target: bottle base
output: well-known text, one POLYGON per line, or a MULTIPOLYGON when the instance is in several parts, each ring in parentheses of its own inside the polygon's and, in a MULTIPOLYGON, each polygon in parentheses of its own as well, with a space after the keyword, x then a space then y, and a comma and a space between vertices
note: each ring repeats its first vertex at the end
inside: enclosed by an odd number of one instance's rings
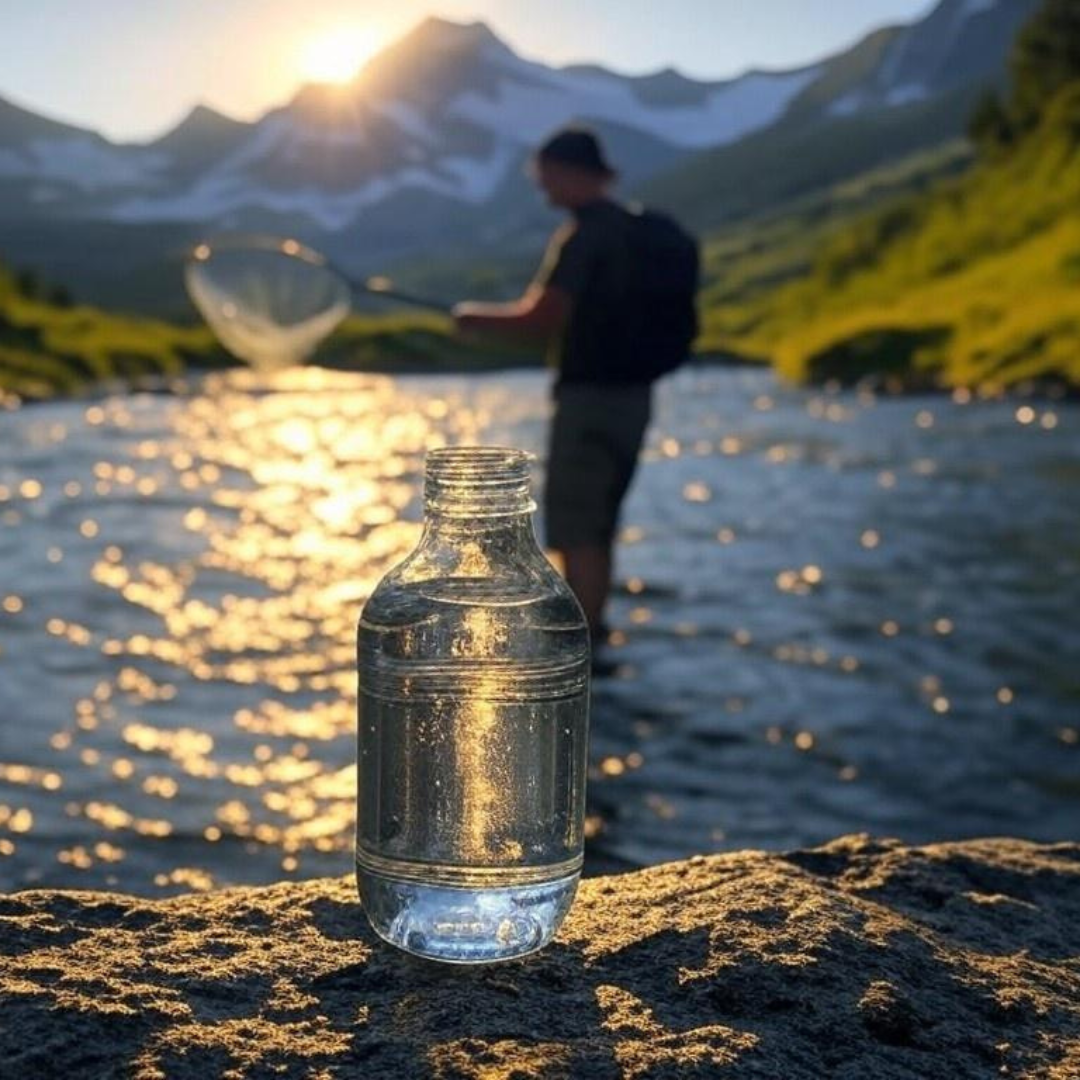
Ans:
POLYGON ((365 912, 374 930, 383 939, 402 950, 427 959, 457 964, 476 964, 510 959, 534 952, 551 942, 572 903, 581 873, 546 882, 499 887, 466 888, 424 883, 385 876, 357 867, 357 881, 365 912))

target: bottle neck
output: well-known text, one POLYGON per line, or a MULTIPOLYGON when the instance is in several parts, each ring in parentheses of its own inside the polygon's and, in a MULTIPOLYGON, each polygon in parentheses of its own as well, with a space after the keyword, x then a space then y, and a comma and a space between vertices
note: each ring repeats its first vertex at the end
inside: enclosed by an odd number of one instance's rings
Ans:
POLYGON ((529 455, 519 450, 494 447, 466 447, 433 451, 428 455, 425 479, 425 523, 420 548, 422 566, 435 565, 445 572, 466 576, 484 576, 505 572, 508 567, 530 562, 541 555, 533 529, 532 516, 535 505, 529 490, 529 455))
POLYGON ((424 497, 426 523, 437 528, 485 531, 512 528, 522 522, 528 523, 536 507, 530 492, 529 463, 531 456, 517 449, 496 447, 462 447, 438 449, 429 453, 426 466, 424 497))
POLYGON ((423 535, 424 540, 458 544, 467 542, 482 545, 506 545, 513 542, 536 542, 531 515, 525 514, 469 519, 428 513, 425 517, 423 535))

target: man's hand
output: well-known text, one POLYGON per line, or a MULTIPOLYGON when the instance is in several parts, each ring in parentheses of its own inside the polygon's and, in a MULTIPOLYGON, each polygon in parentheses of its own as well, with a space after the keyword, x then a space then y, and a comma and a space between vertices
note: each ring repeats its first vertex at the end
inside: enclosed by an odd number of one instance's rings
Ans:
POLYGON ((503 304, 491 303, 464 302, 456 305, 452 312, 457 330, 464 335, 479 332, 494 332, 520 336, 544 337, 561 329, 569 316, 572 304, 570 296, 559 288, 532 286, 519 300, 503 304))
POLYGON ((465 334, 474 333, 481 328, 485 320, 481 309, 489 306, 466 301, 455 305, 451 313, 458 333, 465 334))

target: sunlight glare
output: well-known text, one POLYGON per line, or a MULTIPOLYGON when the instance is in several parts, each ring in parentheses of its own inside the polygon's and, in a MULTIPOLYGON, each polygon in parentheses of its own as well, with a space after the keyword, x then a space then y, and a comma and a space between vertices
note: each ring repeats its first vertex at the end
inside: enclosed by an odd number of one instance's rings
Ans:
POLYGON ((300 58, 300 70, 303 77, 308 80, 323 83, 346 83, 355 77, 364 63, 376 53, 382 44, 371 29, 354 27, 328 29, 312 37, 304 44, 300 58))

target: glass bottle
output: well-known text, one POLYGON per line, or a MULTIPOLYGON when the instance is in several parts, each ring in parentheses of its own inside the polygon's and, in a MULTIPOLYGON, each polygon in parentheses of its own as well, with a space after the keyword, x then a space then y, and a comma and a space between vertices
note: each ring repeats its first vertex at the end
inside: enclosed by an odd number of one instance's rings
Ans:
POLYGON ((464 447, 434 450, 426 458, 424 529, 418 547, 380 582, 363 609, 359 626, 357 881, 366 914, 379 935, 400 948, 433 959, 463 963, 504 959, 537 950, 553 937, 572 902, 582 866, 590 647, 585 619, 573 594, 541 552, 532 529, 528 453, 506 447, 464 447))

